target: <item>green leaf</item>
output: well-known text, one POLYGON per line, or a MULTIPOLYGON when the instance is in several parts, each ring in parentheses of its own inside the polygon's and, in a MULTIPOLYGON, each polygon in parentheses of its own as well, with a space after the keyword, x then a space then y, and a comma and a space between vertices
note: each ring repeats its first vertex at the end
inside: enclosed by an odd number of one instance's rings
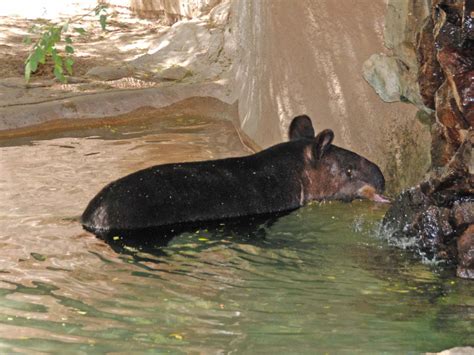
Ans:
POLYGON ((65 67, 69 75, 72 75, 73 73, 72 65, 74 64, 74 60, 71 58, 66 58, 64 62, 65 67))
POLYGON ((71 35, 70 37, 69 35, 65 37, 65 39, 66 43, 71 44, 72 44, 73 41, 72 40, 71 35))
POLYGON ((38 253, 33 252, 29 254, 36 260, 39 261, 43 261, 47 260, 47 257, 43 255, 38 253))
POLYGON ((66 32, 68 31, 69 23, 70 22, 65 22, 67 23, 63 23, 65 24, 63 25, 61 30, 63 31, 61 32, 66 32))
POLYGON ((106 27, 106 25, 107 15, 100 15, 100 18, 99 19, 102 30, 105 31, 106 27))
POLYGON ((74 28, 74 31, 80 34, 80 35, 84 35, 86 32, 87 31, 83 28, 81 27, 78 27, 74 28))
POLYGON ((44 50, 38 47, 39 48, 38 55, 38 62, 42 64, 45 64, 46 58, 46 54, 44 50))
POLYGON ((30 62, 27 62, 25 66, 24 75, 26 83, 27 82, 29 82, 31 74, 31 66, 30 62))
POLYGON ((57 52, 55 48, 52 53, 52 57, 55 65, 55 67, 61 67, 61 71, 62 69, 62 58, 57 52))
POLYGON ((34 51, 30 57, 29 58, 29 59, 31 63, 31 71, 34 72, 37 70, 38 63, 44 64, 44 52, 40 47, 36 47, 34 51), (43 59, 43 63, 42 61, 43 59))
POLYGON ((69 54, 73 54, 74 52, 74 48, 71 46, 67 45, 65 48, 66 52, 69 54))
POLYGON ((61 82, 64 83, 68 82, 63 74, 62 64, 61 66, 55 65, 54 72, 55 77, 61 82))
POLYGON ((40 42, 39 40, 39 45, 45 47, 43 48, 47 48, 49 44, 50 40, 50 36, 48 32, 45 32, 42 36, 40 42))
POLYGON ((62 61, 60 62, 55 64, 55 68, 54 66, 55 70, 56 70, 60 73, 62 74, 63 72, 63 65, 62 61))
POLYGON ((38 59, 35 53, 31 57, 29 61, 30 67, 31 72, 35 72, 37 70, 38 64, 38 59))

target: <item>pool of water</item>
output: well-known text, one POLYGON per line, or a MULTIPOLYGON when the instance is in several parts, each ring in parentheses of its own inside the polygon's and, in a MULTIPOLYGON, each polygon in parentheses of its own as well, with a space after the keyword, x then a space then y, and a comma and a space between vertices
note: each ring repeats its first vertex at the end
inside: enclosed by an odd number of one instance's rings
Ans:
POLYGON ((0 140, 0 352, 113 353, 246 353, 416 353, 474 344, 474 287, 472 282, 455 279, 450 272, 420 263, 407 253, 389 246, 377 232, 385 208, 368 202, 313 204, 257 228, 241 229, 220 228, 196 230, 178 235, 165 247, 152 250, 125 249, 120 253, 81 228, 78 218, 89 200, 108 182, 130 172, 159 163, 216 158, 249 153, 241 144, 230 123, 198 117, 164 117, 123 126, 107 126, 66 132, 0 140))

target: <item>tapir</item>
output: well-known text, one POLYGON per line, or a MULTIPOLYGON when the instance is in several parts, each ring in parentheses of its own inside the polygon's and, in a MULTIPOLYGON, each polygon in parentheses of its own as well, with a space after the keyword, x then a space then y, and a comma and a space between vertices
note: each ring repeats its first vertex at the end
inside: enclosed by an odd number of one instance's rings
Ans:
POLYGON ((275 214, 296 209, 311 201, 320 200, 342 200, 367 199, 379 202, 389 201, 382 195, 385 183, 384 176, 377 165, 355 153, 332 144, 334 133, 329 128, 316 135, 310 117, 304 115, 293 118, 289 128, 289 141, 275 145, 252 155, 214 160, 157 165, 133 173, 108 184, 90 201, 81 218, 83 228, 101 237, 117 231, 129 231, 197 223, 203 223, 249 216, 275 214))

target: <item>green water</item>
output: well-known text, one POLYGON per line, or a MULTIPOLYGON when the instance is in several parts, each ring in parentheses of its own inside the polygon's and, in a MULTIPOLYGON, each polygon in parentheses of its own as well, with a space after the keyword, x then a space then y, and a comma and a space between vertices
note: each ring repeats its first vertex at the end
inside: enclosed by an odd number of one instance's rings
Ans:
POLYGON ((269 353, 328 354, 381 353, 392 354, 437 351, 456 346, 474 345, 474 283, 453 277, 452 271, 420 263, 407 252, 390 247, 376 231, 386 208, 367 202, 313 204, 280 218, 272 225, 260 227, 259 233, 242 234, 232 230, 201 230, 179 235, 166 247, 152 252, 129 250, 119 253, 81 228, 77 219, 90 198, 107 182, 133 170, 162 162, 214 158, 248 153, 239 143, 230 124, 204 119, 186 119, 149 122, 127 127, 99 129, 0 142, 0 300, 0 353, 168 353, 176 354, 269 353))

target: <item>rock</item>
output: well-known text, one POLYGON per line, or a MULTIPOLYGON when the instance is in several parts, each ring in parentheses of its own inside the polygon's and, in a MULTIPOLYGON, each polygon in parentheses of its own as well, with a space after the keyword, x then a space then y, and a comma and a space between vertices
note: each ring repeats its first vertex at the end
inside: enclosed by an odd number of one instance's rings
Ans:
POLYGON ((430 109, 435 110, 435 93, 444 81, 444 75, 438 62, 436 57, 437 53, 435 46, 433 31, 434 27, 433 21, 431 17, 428 17, 417 37, 417 42, 416 46, 417 58, 419 65, 419 69, 417 77, 423 102, 430 109))
POLYGON ((429 259, 443 260, 459 265, 458 274, 464 277, 474 277, 472 269, 472 260, 474 256, 472 234, 465 235, 466 226, 474 226, 474 177, 469 171, 468 165, 471 159, 471 137, 467 136, 446 166, 433 170, 426 181, 400 194, 387 212, 382 223, 385 234, 389 234, 388 239, 394 241, 398 245, 408 245, 419 255, 429 259))
POLYGON ((70 84, 77 84, 90 82, 88 81, 90 80, 85 78, 72 76, 67 76, 67 83, 70 84))
POLYGON ((386 230, 387 230, 392 234, 392 238, 397 239, 416 236, 416 232, 413 226, 413 222, 419 218, 420 212, 426 209, 430 206, 431 202, 427 195, 422 192, 421 188, 415 188, 415 187, 405 191, 399 195, 385 215, 382 224, 386 230))
POLYGON ((428 113, 436 109, 436 122, 432 129, 432 167, 437 168, 447 164, 461 145, 465 134, 461 131, 472 129, 474 122, 474 29, 472 15, 474 7, 473 2, 468 0, 438 0, 434 1, 422 0, 388 0, 384 35, 386 47, 392 50, 392 55, 372 55, 364 64, 363 72, 366 79, 384 101, 390 102, 407 100, 428 113))
POLYGON ((432 129, 432 164, 434 168, 443 166, 448 163, 460 146, 466 134, 462 131, 471 129, 474 123, 474 46, 470 38, 472 29, 468 26, 462 25, 467 21, 472 21, 470 9, 474 8, 471 1, 461 0, 450 1, 446 0, 438 0, 433 2, 431 15, 424 25, 418 37, 417 50, 417 55, 420 66, 418 80, 424 104, 436 110, 436 124, 432 129))
POLYGON ((458 143, 458 134, 456 129, 449 129, 439 123, 435 123, 432 127, 432 139, 431 156, 432 168, 436 168, 444 166, 452 157, 455 153, 458 143))
POLYGON ((363 74, 364 78, 374 89, 383 101, 388 102, 393 102, 400 101, 400 97, 402 94, 402 90, 400 81, 401 73, 399 63, 396 58, 387 56, 382 54, 374 54, 363 64, 363 74))
POLYGON ((133 70, 126 66, 117 67, 109 66, 97 66, 87 71, 86 76, 94 79, 106 81, 116 80, 133 75, 133 70))
POLYGON ((191 73, 196 80, 201 79, 215 79, 217 75, 223 72, 225 68, 221 64, 219 60, 223 53, 223 30, 219 28, 210 28, 207 22, 198 19, 189 21, 181 21, 172 26, 168 32, 160 38, 155 44, 150 46, 148 53, 130 62, 130 65, 136 70, 143 70, 154 73, 155 79, 176 80, 180 80, 191 73))
POLYGON ((419 214, 414 229, 415 234, 419 236, 419 250, 430 258, 431 258, 435 255, 439 257, 440 256, 445 259, 452 259, 454 256, 446 254, 447 253, 445 245, 454 231, 449 222, 450 213, 449 209, 432 205, 419 214))
POLYGON ((220 3, 220 4, 216 6, 210 11, 209 16, 211 23, 215 25, 222 26, 226 25, 227 24, 229 20, 230 12, 231 1, 229 0, 225 0, 220 3))
POLYGON ((421 27, 424 19, 430 15, 430 1, 426 0, 388 0, 384 29, 384 38, 386 47, 395 51, 396 56, 400 56, 399 48, 405 46, 412 47, 412 53, 410 53, 410 58, 406 57, 401 57, 404 61, 409 62, 413 58, 416 64, 416 59, 413 46, 416 39, 416 34, 421 27))
POLYGON ((173 66, 165 69, 153 75, 152 80, 163 80, 178 81, 183 79, 187 76, 191 75, 191 72, 185 68, 178 65, 173 66))
POLYGON ((452 211, 452 215, 453 223, 456 228, 463 228, 469 225, 474 225, 474 202, 470 202, 456 201, 453 206, 452 211))
POLYGON ((363 65, 363 74, 364 78, 374 89, 384 102, 409 101, 417 106, 425 109, 417 81, 416 70, 410 70, 410 67, 398 57, 383 55, 385 54, 373 54, 363 65))
POLYGON ((468 347, 470 346, 466 347, 457 347, 445 350, 441 352, 437 353, 425 353, 428 355, 472 355, 474 352, 474 347, 468 347))
POLYGON ((430 5, 428 0, 389 0, 385 19, 384 34, 385 46, 393 51, 391 55, 372 55, 364 64, 364 77, 384 101, 388 102, 401 101, 409 101, 421 109, 428 111, 425 105, 425 99, 421 97, 418 81, 418 66, 416 47, 416 34, 423 24, 423 19, 428 16, 430 5))
POLYGON ((25 88, 28 86, 27 85, 24 78, 22 77, 8 77, 10 78, 6 78, 0 79, 0 86, 3 86, 7 88, 25 88))
POLYGON ((457 241, 458 257, 458 261, 457 276, 463 278, 474 279, 474 224, 471 224, 457 241))
POLYGON ((438 60, 445 73, 454 101, 456 108, 459 113, 459 117, 458 122, 461 128, 466 128, 474 126, 474 50, 468 51, 461 51, 451 48, 447 48, 440 51, 438 55, 438 60))

